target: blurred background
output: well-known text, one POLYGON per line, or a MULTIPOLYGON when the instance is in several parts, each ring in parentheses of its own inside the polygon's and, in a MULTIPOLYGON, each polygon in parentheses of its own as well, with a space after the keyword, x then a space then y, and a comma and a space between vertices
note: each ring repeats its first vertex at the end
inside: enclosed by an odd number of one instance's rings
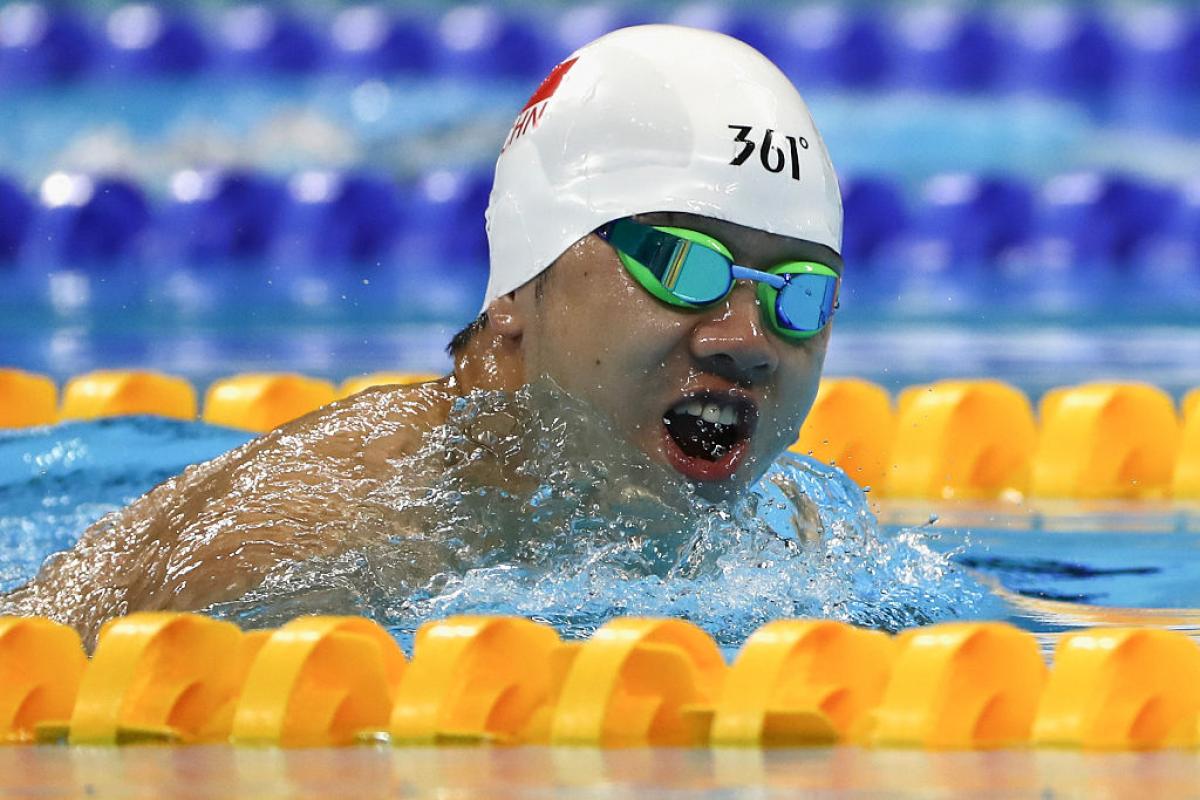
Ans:
POLYGON ((841 176, 846 212, 846 281, 826 373, 867 378, 890 388, 955 376, 1003 377, 1035 396, 1051 386, 1100 378, 1149 381, 1177 396, 1200 383, 1200 10, 1184 3, 725 3, 457 4, 17 3, 0 4, 0 363, 64 378, 97 368, 154 368, 190 378, 199 387, 234 372, 291 370, 334 380, 377 370, 440 371, 449 366, 444 343, 477 312, 486 277, 485 209, 494 159, 516 113, 550 67, 582 44, 618 26, 662 20, 724 31, 755 45, 783 68, 805 95, 841 176))

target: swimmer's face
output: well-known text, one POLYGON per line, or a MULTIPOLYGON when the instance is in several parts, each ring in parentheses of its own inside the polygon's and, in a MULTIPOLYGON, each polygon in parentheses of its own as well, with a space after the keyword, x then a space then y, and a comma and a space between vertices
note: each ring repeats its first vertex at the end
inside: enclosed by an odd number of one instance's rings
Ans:
MULTIPOLYGON (((660 302, 639 285, 623 267, 611 246, 593 234, 576 244, 555 263, 537 298, 533 285, 522 287, 509 303, 513 314, 521 320, 521 342, 526 380, 545 375, 607 415, 619 434, 654 459, 696 484, 701 495, 713 500, 734 496, 760 478, 775 459, 793 443, 815 397, 831 328, 803 341, 785 340, 766 326, 753 284, 740 280, 725 301, 701 311, 680 310, 660 302)), ((841 261, 825 247, 709 218, 679 213, 657 213, 638 216, 640 222, 686 228, 706 233, 729 247, 738 264, 763 270, 787 261, 810 260, 828 264, 841 272, 841 261)))

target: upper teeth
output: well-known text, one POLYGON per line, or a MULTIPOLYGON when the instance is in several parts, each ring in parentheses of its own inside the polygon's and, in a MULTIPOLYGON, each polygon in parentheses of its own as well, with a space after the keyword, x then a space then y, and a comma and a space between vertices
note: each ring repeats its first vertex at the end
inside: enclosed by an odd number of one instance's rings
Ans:
POLYGON ((725 425, 735 425, 738 420, 738 414, 733 404, 713 402, 706 402, 696 399, 684 403, 677 407, 677 411, 702 418, 705 422, 725 425))

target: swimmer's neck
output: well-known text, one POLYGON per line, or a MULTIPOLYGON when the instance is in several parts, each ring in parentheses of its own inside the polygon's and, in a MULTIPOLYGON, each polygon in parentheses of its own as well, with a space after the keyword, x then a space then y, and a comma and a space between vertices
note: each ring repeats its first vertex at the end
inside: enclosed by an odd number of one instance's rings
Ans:
POLYGON ((447 379, 446 388, 463 397, 477 390, 514 392, 525 384, 525 372, 521 338, 504 335, 484 328, 467 343, 455 357, 453 371, 447 379))

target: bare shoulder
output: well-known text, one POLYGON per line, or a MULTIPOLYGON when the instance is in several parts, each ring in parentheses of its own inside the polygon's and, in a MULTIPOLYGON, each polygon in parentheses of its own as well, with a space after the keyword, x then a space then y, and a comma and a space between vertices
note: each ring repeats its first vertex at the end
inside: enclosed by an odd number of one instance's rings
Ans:
POLYGON ((49 559, 35 580, 11 598, 24 613, 48 614, 75 625, 90 637, 107 617, 143 609, 194 609, 237 596, 254 587, 278 563, 338 552, 352 535, 365 498, 394 472, 396 461, 419 447, 425 432, 444 421, 457 394, 447 379, 417 385, 373 387, 286 424, 212 460, 191 467, 89 528, 74 548, 49 559))
POLYGON ((283 518, 303 518, 312 524, 337 515, 339 505, 369 490, 373 483, 387 476, 389 462, 415 451, 429 429, 444 422, 455 397, 445 380, 405 386, 377 386, 335 402, 281 426, 216 459, 188 469, 176 480, 162 487, 173 502, 184 501, 197 518, 206 510, 218 509, 242 516, 257 513, 285 512, 283 518), (326 501, 320 509, 309 503, 326 501))
POLYGON ((411 451, 420 445, 421 439, 429 429, 445 421, 456 395, 448 378, 419 384, 375 386, 326 406, 277 428, 251 443, 257 451, 283 450, 288 451, 301 450, 307 455, 333 459, 366 460, 370 462, 380 458, 392 458, 411 451))
POLYGON ((395 461, 417 449, 428 431, 445 420, 455 396, 443 380, 418 385, 374 387, 331 404, 269 432, 233 452, 184 473, 169 498, 176 504, 182 503, 192 528, 216 516, 240 530, 242 534, 228 537, 229 544, 275 529, 292 547, 322 551, 337 544, 336 528, 352 514, 355 504, 392 475, 395 461))

